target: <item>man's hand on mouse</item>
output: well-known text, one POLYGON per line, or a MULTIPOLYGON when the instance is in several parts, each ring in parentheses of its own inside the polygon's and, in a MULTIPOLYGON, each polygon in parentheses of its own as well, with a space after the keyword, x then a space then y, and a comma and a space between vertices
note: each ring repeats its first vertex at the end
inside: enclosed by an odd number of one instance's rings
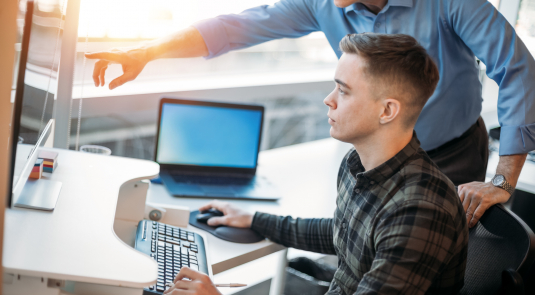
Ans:
POLYGON ((224 213, 224 216, 218 217, 213 217, 207 220, 207 224, 211 226, 225 225, 228 226, 240 228, 250 228, 251 226, 254 215, 250 213, 240 209, 228 203, 215 200, 199 208, 199 211, 202 212, 212 208, 216 209, 224 213))
POLYGON ((174 280, 174 284, 168 289, 163 293, 169 295, 190 294, 188 295, 219 295, 221 294, 213 283, 208 276, 204 274, 191 269, 187 267, 182 267, 180 271, 177 275, 174 280))

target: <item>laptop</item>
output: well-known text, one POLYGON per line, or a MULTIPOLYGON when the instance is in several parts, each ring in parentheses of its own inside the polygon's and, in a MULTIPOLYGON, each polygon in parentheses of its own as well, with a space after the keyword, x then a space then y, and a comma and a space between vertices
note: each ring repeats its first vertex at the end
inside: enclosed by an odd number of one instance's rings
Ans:
POLYGON ((257 162, 261 139, 264 111, 264 106, 255 105, 201 101, 176 98, 161 98, 159 106, 159 120, 155 152, 155 161, 160 164, 160 179, 171 195, 178 197, 219 198, 230 199, 275 200, 280 199, 280 194, 275 186, 264 176, 256 175, 257 162))

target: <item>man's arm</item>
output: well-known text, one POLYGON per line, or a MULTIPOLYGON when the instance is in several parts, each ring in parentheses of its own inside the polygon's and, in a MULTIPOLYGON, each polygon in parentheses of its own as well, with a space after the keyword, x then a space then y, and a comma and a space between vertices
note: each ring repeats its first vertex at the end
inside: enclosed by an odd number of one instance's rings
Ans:
MULTIPOLYGON (((488 208, 493 205, 499 203, 504 203, 510 198, 510 194, 502 188, 495 187, 492 183, 473 182, 466 184, 460 185, 458 189, 459 195, 466 213, 467 221, 469 224, 469 228, 475 226, 477 222, 488 208)), ((514 187, 516 186, 519 176, 528 154, 523 154, 521 155, 517 155, 501 156, 497 167, 496 174, 504 175, 507 181, 514 187)))
POLYGON ((307 251, 326 254, 336 254, 333 242, 333 219, 329 218, 317 219, 303 219, 299 218, 295 219, 289 216, 286 217, 257 212, 254 216, 251 228, 268 238, 274 242, 285 246, 307 251))
POLYGON ((208 56, 208 50, 205 42, 198 30, 194 27, 190 27, 173 34, 145 43, 135 48, 114 49, 101 52, 87 53, 85 57, 91 59, 100 59, 95 64, 93 74, 93 79, 96 87, 105 85, 105 72, 109 64, 114 63, 122 64, 123 74, 109 83, 109 90, 113 89, 135 79, 141 72, 147 63, 158 58, 183 58, 204 56, 208 56))
MULTIPOLYGON (((365 273, 355 294, 425 294, 433 283, 444 293, 456 294, 461 287, 466 263, 468 232, 463 220, 454 221, 451 215, 443 209, 432 203, 414 200, 406 202, 379 222, 374 233, 374 240, 376 241, 375 256, 369 272, 365 273), (437 281, 437 275, 443 275, 446 270, 449 276, 442 281, 437 281)), ((354 253, 358 258, 359 253, 354 253)), ((461 214, 458 218, 462 218, 461 214)))
POLYGON ((274 242, 285 246, 308 251, 327 254, 335 254, 333 239, 333 219, 304 219, 278 216, 264 213, 251 214, 227 203, 215 200, 199 208, 200 212, 213 208, 223 212, 224 216, 210 218, 207 223, 211 226, 224 225, 242 228, 251 228, 274 242))
MULTIPOLYGON (((444 2, 449 12, 448 21, 452 28, 477 57, 481 59, 487 67, 487 75, 499 84, 498 113, 499 121, 501 126, 500 145, 500 160, 497 169, 497 173, 503 174, 512 185, 516 185, 521 170, 528 152, 535 149, 535 83, 535 61, 530 53, 511 25, 487 0, 475 0, 469 1, 457 0, 444 2)), ((509 194, 505 191, 488 184, 475 182, 459 186, 459 194, 462 200, 470 226, 475 225, 486 209, 497 203, 506 202, 509 198, 509 194)))
POLYGON ((106 83, 104 78, 107 67, 110 63, 117 63, 122 65, 124 74, 111 82, 108 88, 113 89, 135 79, 140 73, 148 62, 160 58, 216 57, 229 51, 251 46, 275 39, 284 38, 298 38, 320 29, 315 17, 314 6, 316 2, 307 0, 283 0, 269 6, 265 5, 246 10, 239 14, 224 15, 201 21, 186 29, 162 38, 145 43, 138 47, 127 49, 117 49, 101 52, 85 54, 87 58, 100 60, 95 64, 93 76, 95 86, 102 86, 106 83))
POLYGON ((311 0, 282 0, 272 5, 265 5, 256 7, 246 10, 239 14, 222 15, 214 18, 201 21, 193 25, 198 29, 203 37, 206 41, 209 51, 208 58, 216 57, 229 51, 248 47, 276 39, 285 38, 297 38, 308 34, 312 32, 320 30, 319 24, 316 19, 315 5, 317 1, 311 0))

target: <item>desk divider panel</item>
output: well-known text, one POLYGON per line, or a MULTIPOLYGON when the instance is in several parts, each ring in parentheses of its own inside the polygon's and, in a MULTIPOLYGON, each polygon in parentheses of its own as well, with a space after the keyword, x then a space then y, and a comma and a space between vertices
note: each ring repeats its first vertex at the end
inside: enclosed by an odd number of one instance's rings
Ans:
POLYGON ((147 192, 150 184, 150 180, 132 180, 134 181, 129 181, 123 184, 120 189, 116 210, 114 224, 114 232, 122 241, 133 248, 135 243, 135 238, 138 222, 144 219, 145 211, 145 207, 147 196, 147 192))

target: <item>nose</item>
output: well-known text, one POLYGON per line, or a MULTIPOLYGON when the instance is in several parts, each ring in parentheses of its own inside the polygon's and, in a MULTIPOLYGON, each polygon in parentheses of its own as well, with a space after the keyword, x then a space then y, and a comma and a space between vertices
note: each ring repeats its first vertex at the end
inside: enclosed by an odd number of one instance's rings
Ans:
POLYGON ((336 109, 335 93, 336 89, 335 89, 323 100, 324 104, 328 106, 328 107, 332 109, 336 109))

